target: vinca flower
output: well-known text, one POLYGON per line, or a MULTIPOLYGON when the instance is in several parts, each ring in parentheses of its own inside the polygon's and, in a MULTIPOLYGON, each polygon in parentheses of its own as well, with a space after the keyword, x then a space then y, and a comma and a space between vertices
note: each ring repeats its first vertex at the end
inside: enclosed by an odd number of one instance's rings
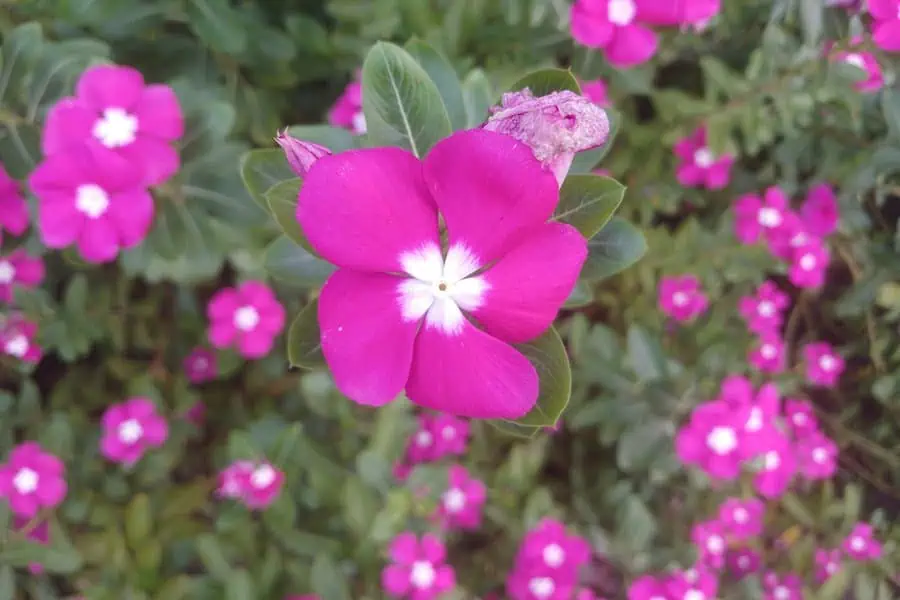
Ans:
POLYGON ((734 156, 730 154, 717 155, 712 152, 707 144, 707 133, 705 128, 701 127, 689 136, 679 141, 675 146, 674 150, 676 155, 681 161, 676 172, 677 179, 682 185, 690 187, 703 187, 710 190, 719 190, 725 188, 730 180, 730 172, 735 160, 734 156))
POLYGON ((67 492, 67 484, 65 478, 65 468, 61 460, 55 456, 44 451, 38 443, 29 441, 20 444, 13 448, 6 463, 0 466, 0 498, 6 499, 13 514, 26 519, 33 519, 41 508, 54 508, 62 502, 67 492))
POLYGON ((261 358, 270 352, 276 338, 284 327, 286 313, 271 289, 261 282, 247 281, 235 288, 223 288, 214 295, 207 307, 207 315, 210 321, 209 336, 210 343, 217 348, 223 348, 235 345, 243 356, 250 359, 261 358))
POLYGON ((44 264, 42 259, 38 257, 32 257, 23 250, 18 249, 5 256, 0 255, 0 302, 12 302, 15 287, 32 288, 38 286, 44 278, 44 264))
POLYGON ((137 462, 149 448, 157 448, 162 446, 168 437, 168 426, 164 418, 158 414, 152 400, 142 397, 135 397, 121 403, 112 405, 105 412, 102 419, 104 432, 100 442, 101 452, 108 460, 130 466, 137 462))
POLYGON ((382 571, 382 587, 392 598, 408 598, 412 600, 431 600, 455 588, 455 576, 452 567, 445 564, 446 554, 443 543, 431 534, 425 534, 419 540, 413 532, 404 532, 395 537, 390 546, 389 552, 392 563, 382 571))
POLYGON ((0 240, 2 240, 2 234, 4 230, 18 236, 24 233, 28 226, 29 221, 28 206, 20 191, 18 183, 8 175, 2 164, 0 164, 0 240))

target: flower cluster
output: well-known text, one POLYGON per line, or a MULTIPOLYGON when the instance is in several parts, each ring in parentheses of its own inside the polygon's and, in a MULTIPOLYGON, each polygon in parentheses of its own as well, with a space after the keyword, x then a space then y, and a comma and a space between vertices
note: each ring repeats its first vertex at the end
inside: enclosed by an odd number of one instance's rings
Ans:
POLYGON ((234 462, 219 473, 217 493, 220 497, 238 500, 250 509, 258 510, 266 508, 278 498, 284 483, 284 473, 271 463, 264 461, 257 462, 245 460, 239 460, 234 462))
POLYGON ((507 578, 506 586, 508 595, 514 600, 559 600, 571 598, 578 586, 580 570, 591 560, 591 549, 587 542, 578 536, 569 534, 561 522, 551 519, 544 519, 523 538, 516 556, 513 568, 507 578))
POLYGON ((446 414, 438 414, 422 412, 417 418, 418 427, 409 438, 402 459, 394 468, 394 474, 401 481, 406 479, 413 467, 417 464, 435 462, 446 456, 460 456, 465 453, 470 433, 470 427, 467 420, 446 414))

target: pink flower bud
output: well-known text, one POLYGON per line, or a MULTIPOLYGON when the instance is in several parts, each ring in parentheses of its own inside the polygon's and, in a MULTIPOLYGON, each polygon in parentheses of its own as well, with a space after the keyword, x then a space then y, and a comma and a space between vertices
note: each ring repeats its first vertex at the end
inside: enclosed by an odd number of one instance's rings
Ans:
POLYGON ((275 140, 285 153, 287 159, 292 169, 298 176, 303 177, 306 175, 315 162, 324 156, 330 155, 331 151, 323 146, 310 142, 299 140, 288 135, 287 131, 282 131, 276 136, 275 140))

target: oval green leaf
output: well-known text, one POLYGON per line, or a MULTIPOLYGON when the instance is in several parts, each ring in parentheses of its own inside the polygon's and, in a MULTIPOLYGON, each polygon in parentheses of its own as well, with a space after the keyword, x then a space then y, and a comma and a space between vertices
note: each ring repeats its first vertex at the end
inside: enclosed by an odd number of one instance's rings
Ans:
POLYGON ((572 225, 588 239, 597 234, 609 221, 623 200, 626 188, 614 179, 597 175, 570 175, 565 180, 560 192, 560 200, 552 219, 572 225))
POLYGON ((269 209, 265 198, 265 193, 278 183, 296 178, 296 174, 292 171, 282 150, 278 148, 268 148, 249 151, 241 157, 240 171, 242 179, 246 188, 254 200, 265 209, 269 209))
POLYGON ((309 243, 302 231, 296 217, 296 211, 298 195, 303 182, 299 177, 291 180, 281 182, 271 187, 264 195, 268 206, 278 225, 286 236, 312 254, 316 254, 309 243))
POLYGON ((322 145, 332 151, 332 153, 338 153, 355 148, 356 145, 354 137, 348 130, 326 125, 296 125, 288 128, 289 135, 301 140, 311 142, 322 145))
POLYGON ((513 424, 528 427, 545 427, 554 426, 568 404, 571 393, 571 370, 569 360, 564 343, 555 328, 551 327, 541 336, 529 343, 516 345, 517 349, 525 355, 536 369, 539 379, 539 392, 537 402, 532 410, 525 416, 512 422, 513 424))
POLYGON ((580 94, 582 93, 579 83, 571 71, 565 69, 549 68, 532 72, 523 77, 510 87, 510 91, 518 91, 528 88, 534 96, 542 96, 555 92, 568 90, 580 94))
POLYGON ((563 308, 568 309, 582 308, 593 303, 594 299, 594 292, 591 286, 583 281, 578 281, 563 306, 563 308))
POLYGON ((588 243, 588 256, 581 273, 581 278, 586 281, 597 281, 611 276, 622 271, 637 262, 647 252, 647 243, 642 233, 632 225, 620 217, 613 217, 607 225, 594 237, 588 243))
POLYGON ((466 128, 467 115, 460 80, 455 70, 448 60, 432 46, 419 39, 412 39, 404 47, 424 70, 435 84, 445 105, 453 131, 466 128))
POLYGON ((410 150, 418 157, 423 157, 436 142, 450 135, 452 130, 448 114, 436 85, 421 66, 402 48, 388 42, 377 42, 369 52, 362 67, 362 85, 363 109, 367 125, 367 138, 370 144, 378 146, 397 146, 410 150))
POLYGON ((294 367, 309 369, 325 366, 325 360, 322 354, 320 332, 318 317, 318 299, 315 299, 306 306, 294 319, 288 331, 287 344, 287 353, 290 365, 294 367))
POLYGON ((265 252, 264 267, 271 275, 283 281, 304 287, 315 287, 322 284, 331 274, 335 270, 332 265, 313 255, 286 236, 280 236, 271 243, 265 252))

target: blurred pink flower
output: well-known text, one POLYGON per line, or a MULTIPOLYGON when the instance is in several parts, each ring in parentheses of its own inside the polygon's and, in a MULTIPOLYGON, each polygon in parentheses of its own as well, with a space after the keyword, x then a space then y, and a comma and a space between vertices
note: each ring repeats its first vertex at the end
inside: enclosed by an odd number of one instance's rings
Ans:
POLYGON ((506 587, 508 595, 511 600, 570 600, 575 589, 575 585, 572 581, 555 579, 551 570, 546 567, 537 567, 530 570, 515 569, 507 577, 506 587))
POLYGON ((14 295, 14 287, 30 288, 38 286, 44 278, 44 264, 42 258, 29 256, 23 249, 18 249, 5 256, 0 256, 0 301, 12 302, 14 295))
POLYGON ((705 566, 718 570, 724 566, 727 547, 726 536, 726 529, 718 519, 695 524, 691 531, 691 540, 697 549, 700 563, 705 566))
POLYGON ((823 237, 828 236, 836 230, 839 219, 839 210, 835 193, 829 185, 823 183, 812 187, 809 191, 800 210, 800 215, 807 231, 813 235, 823 237))
POLYGON ((815 431, 799 439, 796 445, 796 454, 798 462, 799 472, 805 477, 812 480, 829 479, 834 476, 837 470, 838 447, 835 442, 819 431, 815 431))
POLYGON ((218 484, 216 492, 217 495, 224 498, 239 499, 243 498, 245 491, 249 484, 249 478, 254 469, 254 462, 246 460, 239 460, 232 463, 220 472, 218 476, 218 484))
POLYGON ((817 583, 821 584, 828 580, 841 569, 843 556, 840 549, 828 549, 818 548, 815 552, 815 578, 817 583))
POLYGON ((76 84, 75 97, 62 98, 48 113, 42 137, 42 148, 45 155, 50 156, 64 152, 80 152, 84 144, 96 144, 105 147, 136 167, 146 185, 158 185, 173 175, 179 169, 179 156, 171 144, 184 134, 184 121, 177 97, 170 86, 158 84, 146 85, 140 72, 131 67, 110 65, 95 65, 85 70, 76 84))
POLYGON ((779 334, 775 333, 769 333, 759 337, 757 342, 751 349, 748 358, 749 363, 758 370, 764 373, 773 374, 783 372, 786 366, 786 350, 785 345, 779 334))
POLYGON ((719 394, 716 399, 726 403, 735 408, 740 408, 750 405, 754 399, 754 391, 752 383, 745 376, 733 374, 728 376, 722 381, 719 394))
POLYGON ((466 469, 459 465, 452 465, 448 473, 448 486, 441 496, 437 513, 442 526, 447 529, 475 530, 481 526, 482 510, 486 497, 486 488, 483 482, 471 477, 466 469))
POLYGON ((716 573, 705 564, 702 563, 695 567, 687 570, 676 570, 666 583, 667 598, 673 600, 716 600, 718 589, 718 579, 716 573))
POLYGON ((38 363, 42 356, 42 350, 36 340, 38 325, 17 315, 12 317, 0 327, 0 348, 2 352, 28 363, 38 363))
POLYGON ((802 580, 797 574, 791 573, 780 575, 773 572, 769 572, 763 577, 764 593, 763 600, 803 600, 804 597, 802 580))
POLYGON ((660 310, 665 314, 677 321, 688 321, 705 312, 708 306, 708 299, 701 289, 699 280, 693 274, 679 276, 663 277, 660 282, 658 299, 660 310))
POLYGON ((740 197, 734 205, 735 215, 735 233, 740 242, 746 244, 752 244, 759 240, 760 236, 769 236, 772 231, 782 227, 788 207, 788 198, 780 188, 774 186, 767 189, 762 197, 756 194, 750 194, 740 197))
POLYGON ((579 536, 568 533, 563 523, 553 519, 545 518, 526 534, 521 543, 515 561, 514 571, 529 573, 544 573, 553 579, 555 583, 565 584, 571 588, 577 583, 579 569, 590 561, 591 548, 584 539, 579 536))
POLYGON ((770 334, 778 331, 782 324, 784 310, 789 306, 790 300, 786 293, 781 291, 774 282, 767 280, 758 287, 755 295, 742 297, 739 302, 739 311, 751 332, 759 334, 770 334))
POLYGON ((730 538, 736 540, 749 540, 762 534, 765 509, 764 503, 756 498, 743 499, 739 498, 728 498, 721 505, 719 511, 719 520, 724 527, 730 538))
POLYGON ((813 432, 818 430, 818 424, 813 407, 808 401, 801 399, 794 399, 790 398, 785 400, 784 412, 784 416, 791 430, 796 438, 800 438, 813 432))
POLYGON ((582 94, 595 104, 601 107, 606 107, 610 105, 610 101, 607 94, 607 84, 601 79, 590 81, 585 81, 581 82, 582 94))
POLYGON ((667 588, 667 578, 644 575, 635 580, 629 585, 627 594, 628 600, 669 600, 669 594, 667 588))
POLYGON ((877 46, 883 50, 890 52, 900 51, 900 0, 867 0, 868 9, 874 20, 873 27, 873 40, 877 46))
POLYGON ((101 452, 108 460, 130 466, 137 462, 148 449, 162 447, 168 436, 168 426, 164 418, 158 414, 152 400, 144 397, 135 397, 109 407, 102 417, 103 433, 100 443, 101 452))
POLYGON ((835 387, 845 367, 844 359, 834 351, 833 347, 828 342, 815 342, 805 345, 802 351, 806 366, 806 379, 810 384, 825 387, 835 387))
POLYGON ((700 127, 688 137, 682 139, 675 145, 674 150, 680 160, 676 173, 677 180, 684 186, 691 187, 704 187, 710 190, 719 190, 724 188, 729 184, 730 174, 735 158, 732 154, 714 155, 707 144, 707 132, 705 127, 700 127))
POLYGON ((770 448, 772 444, 772 440, 782 435, 777 420, 781 412, 781 400, 777 387, 770 382, 761 386, 751 402, 733 408, 743 421, 741 432, 741 451, 744 459, 750 459, 759 456, 770 448))
POLYGON ((788 275, 790 281, 796 286, 802 288, 819 288, 824 284, 825 278, 830 261, 830 253, 824 243, 814 237, 803 245, 794 248, 792 260, 788 275))
POLYGON ((2 240, 3 229, 17 236, 21 235, 27 229, 29 220, 28 206, 20 191, 18 182, 9 177, 2 164, 0 164, 0 240, 2 240))
POLYGON ((331 125, 349 130, 356 134, 364 134, 367 130, 366 120, 362 107, 362 90, 360 81, 356 80, 348 84, 328 113, 328 120, 331 125))
POLYGON ((676 2, 662 2, 658 0, 647 0, 640 3, 639 17, 646 22, 654 25, 669 26, 692 25, 703 26, 721 11, 721 0, 680 0, 676 2))
MULTIPOLYGON (((881 89, 884 85, 884 78, 881 66, 874 54, 864 51, 851 50, 847 52, 840 52, 835 55, 835 60, 854 66, 862 70, 866 74, 866 78, 856 82, 855 88, 862 92, 873 92, 881 89)), ((853 45, 856 45, 863 40, 860 38, 855 38, 853 45)))
MULTIPOLYGON (((49 542, 49 520, 43 519, 27 532, 27 539, 42 545, 47 545, 49 542)), ((18 532, 22 532, 31 523, 31 519, 26 518, 19 516, 15 516, 13 522, 13 529, 18 532)), ((29 572, 34 575, 41 575, 44 571, 44 566, 38 562, 31 562, 28 566, 29 572)))
POLYGON ((771 438, 769 446, 761 456, 761 465, 754 478, 753 484, 757 492, 765 498, 772 499, 781 497, 787 490, 797 470, 797 463, 792 443, 783 435, 771 438))
POLYGON ((748 547, 730 547, 726 556, 726 562, 729 572, 738 580, 742 579, 748 575, 755 573, 760 569, 762 561, 759 553, 752 548, 748 547))
POLYGON ((797 213, 787 208, 783 213, 781 225, 773 229, 767 230, 766 242, 771 253, 776 257, 784 261, 791 261, 797 248, 820 241, 818 237, 809 232, 803 219, 797 213))
POLYGON ((185 420, 197 427, 201 427, 202 426, 206 416, 206 405, 201 401, 196 401, 192 406, 185 411, 184 416, 185 420))
POLYGON ((618 68, 627 68, 646 62, 656 53, 658 42, 656 33, 640 22, 640 13, 643 6, 651 4, 657 0, 577 0, 572 8, 571 17, 571 32, 574 39, 584 46, 602 49, 609 63, 618 68))
POLYGON ((712 401, 701 404, 694 409, 689 420, 677 433, 675 440, 676 453, 680 460, 686 464, 697 466, 713 479, 728 480, 735 480, 740 473, 742 454, 742 431, 746 418, 724 402, 720 401, 712 401))
POLYGON ((445 413, 440 413, 435 415, 430 424, 435 440, 435 459, 439 459, 445 456, 461 456, 466 452, 470 433, 470 424, 466 419, 445 413))
POLYGON ((404 532, 395 537, 389 548, 391 562, 382 572, 382 587, 386 593, 395 598, 408 598, 412 600, 431 600, 455 588, 455 576, 452 567, 445 563, 446 555, 444 546, 439 539, 431 534, 424 534, 420 541, 413 532, 404 532))
POLYGON ((855 525, 842 544, 842 548, 844 552, 849 558, 859 561, 875 560, 881 557, 883 550, 881 543, 874 536, 874 531, 871 525, 860 522, 855 525))
POLYGON ((234 288, 229 287, 218 290, 207 306, 207 315, 210 321, 209 340, 213 346, 220 349, 235 345, 244 357, 250 359, 261 358, 270 352, 277 336, 281 333, 285 323, 285 312, 272 290, 262 282, 254 281, 247 281, 234 288))
POLYGON ((0 498, 6 499, 13 514, 26 519, 33 519, 41 508, 54 508, 62 502, 67 492, 64 463, 55 456, 43 451, 39 444, 30 441, 19 444, 12 449, 6 463, 0 465, 0 498))
POLYGON ((183 362, 183 367, 186 375, 189 381, 194 384, 200 384, 215 379, 217 375, 217 358, 214 352, 206 348, 200 347, 196 347, 186 356, 183 362))
POLYGON ((250 509, 264 509, 274 502, 279 495, 283 486, 285 477, 283 472, 270 463, 264 461, 255 464, 246 477, 246 484, 243 490, 242 500, 250 509))

